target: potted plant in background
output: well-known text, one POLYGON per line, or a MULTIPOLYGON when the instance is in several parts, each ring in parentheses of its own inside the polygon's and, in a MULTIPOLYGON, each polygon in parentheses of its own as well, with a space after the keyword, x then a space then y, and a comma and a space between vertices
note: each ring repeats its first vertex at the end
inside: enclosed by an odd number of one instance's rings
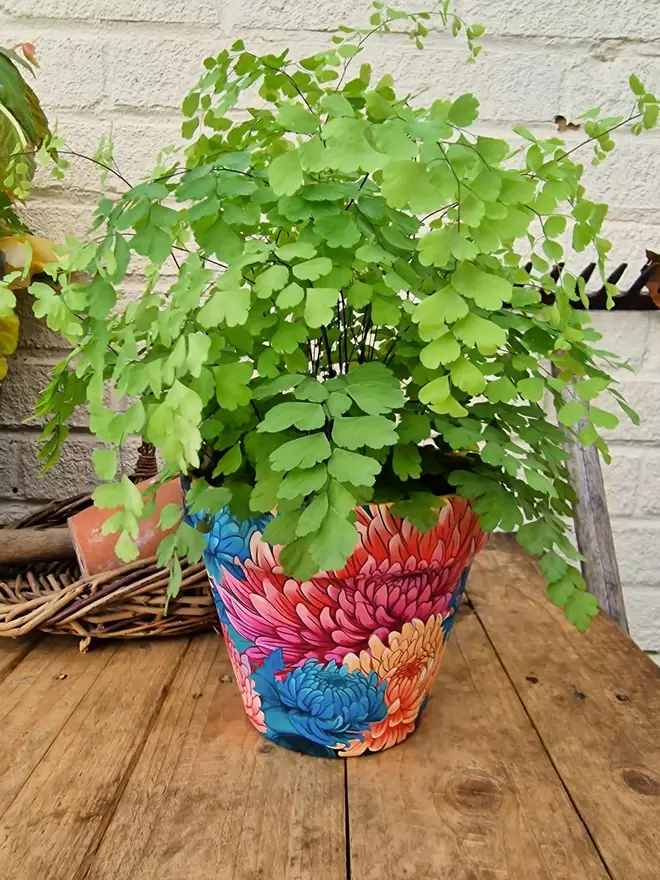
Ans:
MULTIPOLYGON (((491 529, 516 530, 522 546, 539 557, 551 597, 581 629, 598 610, 575 564, 578 557, 567 534, 573 496, 560 429, 548 420, 542 400, 554 399, 560 424, 568 429, 587 418, 579 439, 608 454, 599 430, 615 425, 616 417, 592 402, 604 392, 633 417, 605 369, 587 316, 572 307, 585 285, 567 271, 555 281, 551 265, 563 259, 566 234, 576 250, 595 247, 602 274, 609 244, 600 234, 608 207, 587 199, 575 153, 558 138, 540 138, 519 127, 515 144, 473 133, 479 101, 468 93, 453 101, 398 94, 391 76, 377 77, 359 57, 366 38, 402 27, 419 48, 435 22, 466 35, 471 61, 484 28, 466 25, 443 4, 439 12, 410 14, 375 4, 369 30, 341 27, 328 50, 297 61, 287 54, 255 56, 240 41, 205 61, 205 74, 183 103, 185 154, 170 152, 151 178, 97 207, 93 238, 74 248, 54 274, 57 287, 34 283, 35 309, 76 346, 56 370, 37 411, 47 418, 42 453, 47 467, 57 459, 74 406, 87 404, 92 432, 113 447, 96 453, 98 507, 116 508, 105 525, 123 559, 133 558, 139 522, 152 506, 125 477, 115 483, 116 448, 136 432, 157 447, 165 464, 162 482, 181 472, 187 489, 185 518, 158 550, 176 595, 182 557, 206 559, 223 630, 248 715, 257 729, 284 746, 320 755, 353 755, 390 747, 414 730, 427 699, 473 557, 491 529), (121 303, 121 285, 136 258, 146 260, 146 286, 138 301, 121 303), (103 403, 107 384, 132 403, 119 414, 103 403), (239 119, 231 112, 250 88, 262 99, 239 119), (160 276, 166 261, 178 268, 173 285, 160 276), (90 273, 89 285, 70 280, 77 269, 90 273), (541 289, 554 295, 553 304, 543 304, 541 289)), ((636 133, 657 123, 658 101, 633 77, 636 109, 627 121, 586 113, 586 142, 599 162, 614 146, 610 132, 628 122, 636 133)), ((160 515, 164 529, 178 523, 181 509, 171 504, 160 515)))
POLYGON ((36 164, 46 165, 50 162, 54 148, 53 137, 37 96, 26 80, 23 71, 27 71, 34 75, 33 68, 38 67, 35 47, 30 43, 23 43, 10 48, 0 47, 0 381, 7 374, 7 355, 12 355, 18 344, 19 320, 14 311, 16 303, 15 290, 27 288, 33 275, 42 274, 44 266, 57 260, 51 241, 30 234, 15 209, 15 205, 24 201, 30 192, 36 164))

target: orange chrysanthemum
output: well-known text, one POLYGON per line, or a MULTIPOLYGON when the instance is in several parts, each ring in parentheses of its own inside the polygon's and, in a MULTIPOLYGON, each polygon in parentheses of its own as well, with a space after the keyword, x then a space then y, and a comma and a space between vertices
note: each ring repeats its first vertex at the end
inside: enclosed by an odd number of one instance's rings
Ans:
POLYGON ((423 703, 428 696, 439 667, 444 650, 444 643, 441 617, 432 615, 425 623, 418 619, 405 623, 400 633, 394 632, 389 634, 387 647, 378 636, 372 636, 369 642, 369 651, 362 651, 359 656, 352 654, 345 655, 344 662, 351 671, 360 670, 366 674, 375 671, 381 681, 387 682, 385 701, 388 708, 388 716, 381 722, 372 724, 363 741, 355 740, 348 749, 339 753, 343 756, 361 755, 364 751, 378 751, 395 745, 407 737, 413 730, 423 703))

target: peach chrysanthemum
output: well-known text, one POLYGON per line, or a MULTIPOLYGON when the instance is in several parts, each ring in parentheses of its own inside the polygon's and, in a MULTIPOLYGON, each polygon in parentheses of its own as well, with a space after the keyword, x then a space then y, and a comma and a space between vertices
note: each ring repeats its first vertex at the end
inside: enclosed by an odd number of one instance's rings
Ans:
POLYGON ((249 658, 244 654, 239 653, 232 642, 223 625, 223 632, 225 636, 225 642, 244 707, 249 719, 258 731, 265 733, 267 729, 263 712, 261 708, 261 697, 256 693, 251 676, 251 667, 249 658))
POLYGON ((414 729, 422 705, 428 696, 439 667, 445 647, 443 639, 442 620, 440 616, 432 615, 425 623, 418 619, 405 623, 400 633, 394 632, 389 634, 387 646, 376 635, 369 639, 369 651, 345 655, 344 662, 351 672, 359 669, 366 674, 375 671, 381 681, 386 681, 385 702, 388 708, 388 715, 382 722, 374 723, 365 735, 363 741, 355 740, 348 749, 339 753, 343 756, 361 755, 364 751, 378 751, 395 745, 407 737, 414 729))

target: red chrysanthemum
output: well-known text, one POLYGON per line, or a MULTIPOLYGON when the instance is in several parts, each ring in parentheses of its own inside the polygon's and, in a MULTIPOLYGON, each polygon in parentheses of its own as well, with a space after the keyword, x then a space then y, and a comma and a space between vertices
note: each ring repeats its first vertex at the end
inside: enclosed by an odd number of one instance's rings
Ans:
POLYGON ((432 614, 443 618, 450 610, 451 595, 463 571, 483 545, 485 538, 468 503, 460 497, 450 497, 440 513, 438 524, 424 535, 406 521, 391 515, 386 505, 374 505, 358 510, 359 544, 342 571, 320 573, 309 581, 298 582, 284 573, 279 563, 279 548, 270 548, 256 532, 251 539, 250 557, 242 563, 244 578, 239 578, 223 568, 221 582, 218 587, 230 621, 241 635, 256 645, 247 652, 258 661, 281 647, 287 666, 296 665, 309 658, 341 662, 346 654, 366 650, 373 634, 385 641, 390 632, 401 632, 404 623, 416 620, 427 621, 432 614))

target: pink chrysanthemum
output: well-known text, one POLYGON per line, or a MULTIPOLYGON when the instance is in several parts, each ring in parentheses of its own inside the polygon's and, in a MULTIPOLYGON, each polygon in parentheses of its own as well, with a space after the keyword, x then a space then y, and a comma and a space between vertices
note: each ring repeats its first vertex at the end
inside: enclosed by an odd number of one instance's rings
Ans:
POLYGON ((359 544, 342 571, 320 573, 309 581, 298 582, 284 573, 279 563, 279 548, 270 548, 256 532, 250 542, 250 557, 242 563, 243 577, 238 577, 224 568, 218 588, 229 619, 238 632, 256 646, 248 650, 251 659, 260 661, 281 647, 286 666, 295 666, 310 658, 341 662, 348 652, 357 654, 368 648, 370 638, 375 635, 386 642, 389 632, 401 632, 404 624, 416 620, 426 621, 433 615, 442 617, 449 613, 452 593, 463 571, 483 545, 485 537, 468 503, 460 497, 450 497, 440 513, 438 524, 424 535, 407 522, 391 515, 386 505, 374 505, 358 510, 359 544))
POLYGON ((244 654, 239 654, 228 635, 226 627, 222 626, 228 653, 246 713, 257 730, 263 733, 267 731, 263 712, 261 708, 261 699, 255 690, 251 675, 251 666, 249 658, 244 654))

